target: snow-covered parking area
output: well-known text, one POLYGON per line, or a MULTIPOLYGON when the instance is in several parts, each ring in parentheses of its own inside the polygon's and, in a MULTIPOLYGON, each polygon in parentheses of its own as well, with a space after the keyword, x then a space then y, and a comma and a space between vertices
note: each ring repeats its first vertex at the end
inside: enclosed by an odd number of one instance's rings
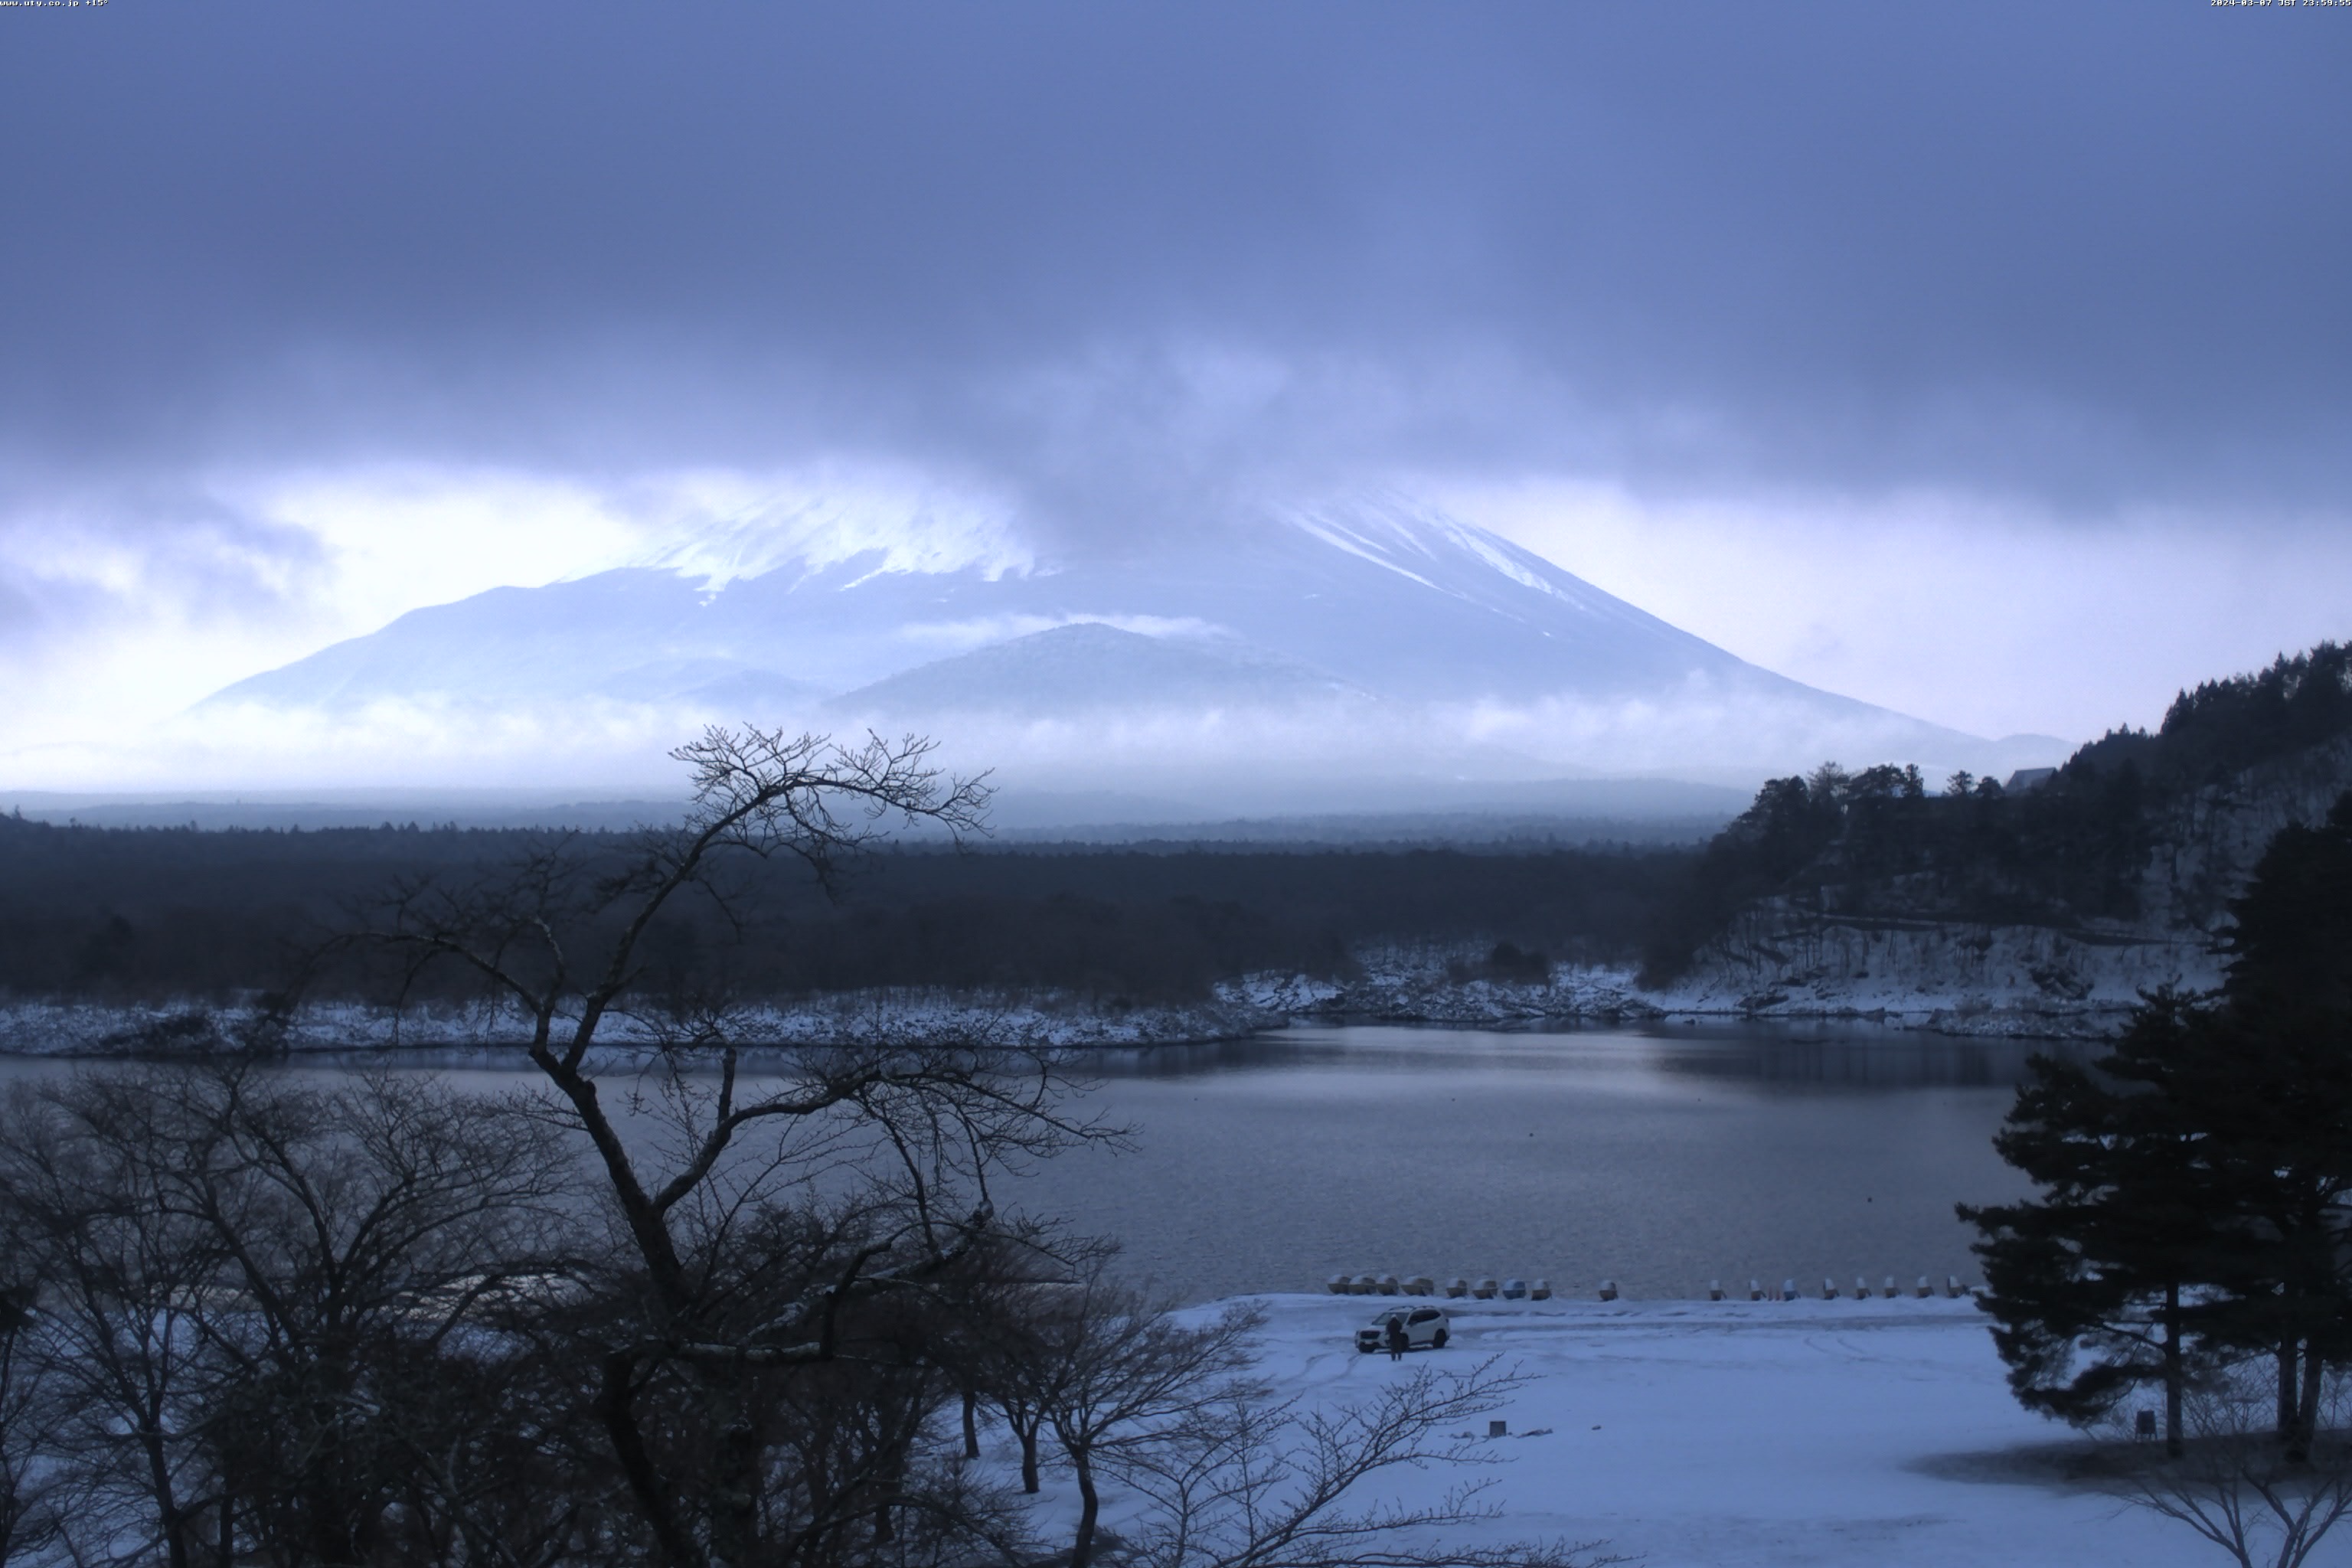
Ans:
MULTIPOLYGON (((1273 1295, 1251 1299, 1267 1312, 1262 1368, 1280 1394, 1339 1402, 1428 1366, 1466 1366, 1497 1354, 1533 1380, 1498 1411, 1512 1435, 1486 1446, 1512 1462, 1486 1471, 1507 1516, 1493 1528, 1496 1538, 1606 1539, 1608 1550, 1654 1566, 1926 1563, 2078 1568, 2085 1564, 2194 1564, 2224 1561, 2210 1542, 2108 1496, 2067 1486, 2030 1457, 2073 1437, 2068 1429, 2021 1411, 2009 1394, 1981 1314, 1967 1300, 1443 1302, 1454 1316, 1452 1344, 1396 1363, 1353 1350, 1350 1336, 1377 1303, 1352 1297, 1273 1295)), ((1439 1492, 1459 1471, 1386 1478, 1388 1484, 1439 1492)), ((2352 1544, 2329 1541, 2316 1561, 2352 1561, 2352 1544)))

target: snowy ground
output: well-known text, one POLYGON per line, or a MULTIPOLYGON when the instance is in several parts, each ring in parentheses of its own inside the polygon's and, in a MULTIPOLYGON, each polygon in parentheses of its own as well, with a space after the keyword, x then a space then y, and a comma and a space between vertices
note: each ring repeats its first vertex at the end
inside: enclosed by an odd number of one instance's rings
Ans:
MULTIPOLYGON (((1966 1300, 1745 1302, 1454 1302, 1454 1343, 1397 1364, 1354 1352, 1349 1338, 1381 1302, 1351 1297, 1275 1295, 1251 1298, 1268 1312, 1262 1366, 1282 1393, 1341 1402, 1428 1365, 1464 1367, 1496 1353, 1536 1378, 1496 1415, 1517 1435, 1491 1445, 1511 1461, 1490 1471, 1507 1517, 1489 1528, 1494 1539, 1606 1539, 1609 1551, 1657 1568, 1913 1563, 2032 1568, 2125 1563, 2158 1568, 2222 1561, 2181 1527, 2062 1479, 2048 1453, 2074 1435, 2020 1410, 2008 1394, 1980 1313, 1966 1300)), ((1402 1482, 1433 1497, 1458 1474, 1412 1474, 1402 1482)), ((1044 1508, 1057 1518, 1069 1483, 1049 1473, 1044 1508)), ((2352 1541, 2329 1541, 2315 1563, 2352 1562, 2352 1541)))

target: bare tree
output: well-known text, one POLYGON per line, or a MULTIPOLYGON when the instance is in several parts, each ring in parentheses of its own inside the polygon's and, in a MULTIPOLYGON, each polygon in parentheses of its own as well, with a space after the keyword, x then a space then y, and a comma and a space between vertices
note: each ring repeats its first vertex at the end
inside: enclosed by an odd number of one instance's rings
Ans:
MULTIPOLYGON (((1020 1350, 999 1363, 1008 1405, 1049 1427, 1071 1469, 1081 1500, 1069 1561, 1069 1568, 1089 1568, 1102 1508, 1097 1477, 1130 1468, 1137 1454, 1163 1447, 1213 1405, 1260 1397, 1262 1391, 1245 1377, 1253 1335, 1264 1323, 1263 1312, 1236 1305, 1200 1326, 1178 1321, 1166 1305, 1110 1279, 1098 1267, 1085 1279, 1066 1288, 1040 1291, 1020 1350)), ((1024 1489, 1034 1490, 1034 1432, 1024 1432, 1014 1426, 1024 1439, 1024 1489)))
POLYGON ((0 1288, 0 1565, 27 1559, 45 1550, 62 1530, 62 1517, 58 1506, 63 1479, 58 1472, 51 1435, 62 1418, 55 1381, 36 1351, 33 1293, 29 1287, 0 1288))
POLYGON ((1425 1506, 1359 1500, 1367 1481, 1403 1468, 1495 1465, 1497 1457, 1454 1426, 1495 1408, 1527 1380, 1489 1360, 1461 1373, 1420 1370, 1361 1402, 1332 1410, 1313 1410, 1294 1400, 1265 1406, 1238 1399, 1213 1418, 1190 1420, 1164 1444, 1135 1446, 1125 1457, 1127 1476, 1152 1502, 1123 1560, 1140 1568, 1599 1568, 1622 1559, 1598 1554, 1597 1543, 1507 1542, 1484 1545, 1464 1541, 1465 1531, 1496 1521, 1500 1509, 1486 1498, 1492 1481, 1461 1482, 1425 1506))
POLYGON ((205 1513, 217 1500, 217 1476, 198 1436, 212 1375, 201 1320, 217 1268, 218 1251, 203 1227, 171 1211, 154 1184, 164 1160, 131 1146, 149 1130, 115 1124, 105 1102, 88 1094, 100 1080, 87 1079, 42 1095, 22 1088, 11 1096, 0 1133, 0 1246, 37 1283, 30 1335, 24 1341, 65 1399, 68 1417, 48 1433, 51 1460, 72 1476, 75 1533, 104 1557, 157 1556, 171 1568, 187 1568, 203 1558, 205 1513))
MULTIPOLYGON (((2187 1526, 2243 1568, 2301 1568, 2352 1507, 2352 1392, 2342 1373, 2331 1373, 2319 1385, 2315 1430, 2299 1459, 2277 1428, 2274 1374, 2260 1363, 2243 1363, 2216 1371, 2190 1386, 2183 1398, 2184 1440, 2179 1458, 2152 1458, 2131 1472, 2121 1491, 2132 1502, 2187 1526)), ((2119 1424, 2108 1428, 2118 1438, 2125 1436, 2119 1424)))
POLYGON ((404 960, 404 988, 453 966, 530 1023, 526 1054, 594 1155, 626 1261, 604 1283, 614 1307, 596 1352, 597 1416, 661 1561, 677 1567, 816 1560, 910 1473, 909 1448, 929 1417, 898 1421, 846 1487, 830 1471, 776 1472, 793 1454, 791 1378, 857 1362, 878 1382, 926 1358, 893 1328, 902 1313, 955 1312, 1004 1231, 989 1192, 992 1173, 1107 1132, 1065 1109, 1073 1085, 1060 1053, 1003 1039, 883 1043, 781 1052, 752 1075, 741 1054, 756 1039, 728 991, 722 964, 647 995, 649 956, 688 904, 740 937, 749 932, 756 862, 796 858, 829 888, 849 858, 897 822, 976 831, 988 794, 982 783, 941 774, 920 739, 836 745, 822 737, 716 728, 673 754, 693 772, 694 803, 681 826, 644 836, 618 864, 593 843, 560 837, 501 874, 462 887, 405 883, 360 941, 404 960), (606 1020, 624 1015, 661 1049, 650 1076, 627 1075, 619 1096, 595 1050, 606 1020))
POLYGON ((1034 1432, 1050 1431, 1076 1483, 1081 1509, 1067 1563, 1087 1568, 1106 1544, 1101 1482, 1113 1479, 1133 1489, 1146 1506, 1121 1525, 1118 1561, 1154 1568, 1334 1568, 1359 1564, 1416 1568, 1593 1568, 1610 1561, 1583 1547, 1519 1542, 1484 1548, 1458 1544, 1459 1531, 1496 1518, 1478 1481, 1454 1487, 1438 1503, 1422 1508, 1360 1504, 1364 1483, 1400 1468, 1495 1463, 1492 1451, 1443 1430, 1494 1407, 1525 1382, 1487 1362, 1461 1375, 1422 1372, 1356 1405, 1311 1412, 1295 1401, 1268 1404, 1266 1384, 1254 1371, 1255 1339, 1264 1314, 1244 1304, 1196 1321, 1109 1277, 1098 1258, 1076 1280, 1028 1290, 1024 1306, 990 1321, 1000 1338, 985 1365, 988 1393, 1023 1444, 1028 1491, 1035 1491, 1034 1432))
POLYGON ((76 1554, 226 1564, 257 1555, 279 1565, 455 1561, 528 1563, 578 1545, 573 1521, 594 1494, 582 1472, 553 1473, 509 1436, 562 1425, 564 1396, 541 1389, 519 1410, 513 1398, 526 1348, 497 1318, 561 1266, 567 1165, 545 1130, 490 1100, 411 1080, 363 1079, 326 1089, 231 1066, 193 1071, 93 1073, 17 1101, 0 1133, 0 1224, 40 1280, 30 1350, 47 1379, 74 1395, 75 1418, 46 1434, 47 1473, 85 1499, 69 1532, 76 1554))
MULTIPOLYGON (((203 1227, 219 1251, 215 1301, 200 1321, 221 1373, 205 1428, 221 1480, 219 1535, 248 1535, 277 1563, 341 1564, 396 1555, 404 1530, 420 1552, 438 1529, 511 1557, 520 1545, 509 1529, 481 1530, 480 1395, 507 1370, 508 1349, 483 1343, 503 1309, 574 1263, 564 1198, 571 1164, 546 1129, 486 1097, 454 1094, 438 1085, 379 1076, 322 1090, 235 1068, 118 1086, 118 1118, 143 1111, 164 1125, 137 1146, 169 1152, 153 1184, 167 1211, 203 1227)), ((559 1520, 541 1521, 529 1531, 541 1550, 566 1536, 559 1520)))
POLYGON ((1023 1492, 1034 1496, 1042 1489, 1040 1444, 1045 1431, 1053 1371, 1047 1340, 1071 1290, 1099 1280, 1119 1249, 1115 1242, 1070 1235, 1056 1229, 999 1241, 990 1290, 972 1302, 973 1310, 952 1321, 940 1359, 958 1389, 964 1458, 980 1459, 979 1418, 983 1405, 1002 1420, 1019 1446, 1023 1492))

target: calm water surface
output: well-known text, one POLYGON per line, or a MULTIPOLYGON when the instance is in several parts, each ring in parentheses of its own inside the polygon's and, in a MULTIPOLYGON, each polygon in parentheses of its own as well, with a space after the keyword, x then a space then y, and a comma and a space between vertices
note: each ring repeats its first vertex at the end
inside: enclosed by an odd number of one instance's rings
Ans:
MULTIPOLYGON (((1045 1163, 1001 1196, 1125 1242, 1125 1267, 1190 1300, 1250 1290, 1318 1289, 1332 1272, 1549 1278, 1559 1289, 1585 1292, 1612 1278, 1631 1296, 1680 1296, 1794 1276, 1812 1290, 1822 1279, 1975 1275, 1953 1203, 2004 1200, 2026 1190, 1989 1145, 2032 1047, 1856 1026, 1658 1026, 1523 1033, 1367 1026, 1298 1027, 1240 1043, 1107 1056, 1095 1105, 1135 1132, 1131 1152, 1087 1152, 1045 1163)), ((0 1077, 59 1070, 53 1063, 0 1063, 0 1077)), ((503 1085, 521 1080, 504 1072, 457 1073, 456 1080, 503 1085)))
POLYGON ((1187 1296, 1318 1287, 1335 1271, 1539 1278, 1580 1292, 1613 1279, 1632 1296, 1675 1296, 1793 1276, 1813 1289, 1822 1279, 1975 1275, 1954 1202, 2001 1201, 2027 1190, 1990 1148, 2032 1047, 1875 1029, 1656 1027, 1535 1034, 1370 1027, 1299 1028, 1239 1045, 1142 1053, 1103 1084, 1103 1108, 1137 1130, 1133 1153, 1081 1155, 1047 1165, 1024 1184, 1028 1205, 1126 1240, 1129 1265, 1187 1296))

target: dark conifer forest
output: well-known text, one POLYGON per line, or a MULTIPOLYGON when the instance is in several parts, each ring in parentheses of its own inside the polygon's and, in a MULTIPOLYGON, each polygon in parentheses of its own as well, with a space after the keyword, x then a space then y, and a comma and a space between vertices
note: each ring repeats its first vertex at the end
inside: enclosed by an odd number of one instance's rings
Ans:
MULTIPOLYGON (((887 850, 848 863, 832 897, 795 863, 759 868, 753 901, 761 924, 732 958, 737 981, 776 996, 876 986, 1057 987, 1139 1000, 1193 997, 1221 977, 1269 969, 1324 976, 1346 972, 1351 949, 1388 941, 1504 941, 1560 959, 1621 959, 1690 858, 1688 850, 1593 848, 1494 853, 1448 848, 1217 852, 1088 847, 1068 850, 887 850)), ((304 978, 316 994, 366 986, 357 969, 314 966, 312 953, 397 879, 425 877, 460 886, 556 839, 547 831, 388 827, 305 832, 87 828, 0 818, 0 987, 18 994, 139 1000, 282 989, 304 978)), ((673 962, 716 933, 707 914, 689 910, 669 921, 662 939, 673 962)), ((590 858, 621 858, 630 840, 619 834, 584 837, 590 858)))

